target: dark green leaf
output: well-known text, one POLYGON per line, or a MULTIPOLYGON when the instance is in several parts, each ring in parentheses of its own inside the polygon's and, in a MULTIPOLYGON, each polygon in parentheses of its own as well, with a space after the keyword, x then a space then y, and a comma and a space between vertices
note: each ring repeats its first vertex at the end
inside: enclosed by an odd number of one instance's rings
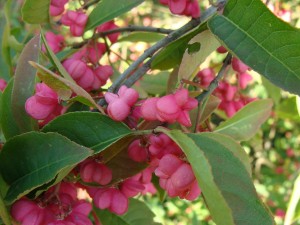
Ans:
POLYGON ((37 35, 28 42, 22 52, 19 58, 15 73, 15 79, 13 87, 12 96, 12 113, 15 120, 19 127, 22 132, 26 132, 36 130, 38 126, 37 121, 30 117, 25 110, 25 103, 27 99, 33 95, 35 87, 36 70, 27 62, 32 61, 38 61, 40 48, 40 37, 41 36, 37 35))
POLYGON ((6 142, 0 154, 0 170, 4 179, 10 186, 5 199, 8 203, 12 203, 14 201, 30 192, 32 190, 54 179, 59 172, 68 167, 73 166, 82 161, 92 154, 91 150, 75 143, 60 134, 54 133, 46 133, 30 132, 15 137, 6 142))
POLYGON ((108 117, 95 112, 75 112, 71 113, 68 113, 58 117, 45 126, 42 130, 44 132, 57 132, 65 136, 71 140, 79 144, 94 149, 96 154, 109 146, 118 140, 132 133, 132 132, 127 126, 120 122, 116 122, 108 117))
POLYGON ((137 33, 130 33, 130 34, 119 39, 118 42, 142 42, 151 43, 156 42, 160 40, 165 37, 165 35, 157 33, 149 32, 139 32, 137 33))
POLYGON ((86 30, 92 29, 125 13, 129 11, 133 8, 144 2, 144 0, 129 0, 131 1, 125 0, 118 0, 117 5, 115 1, 107 0, 102 0, 94 9, 89 16, 88 21, 86 26, 86 30))
POLYGON ((35 24, 48 23, 50 18, 49 14, 50 4, 50 0, 25 0, 24 4, 22 8, 22 17, 24 21, 28 23, 35 24))
POLYGON ((95 211, 100 220, 103 225, 160 225, 160 223, 159 223, 154 222, 154 219, 155 215, 144 202, 140 201, 136 199, 130 199, 129 204, 128 212, 125 214, 121 216, 111 213, 107 210, 105 210, 95 209, 95 211))
POLYGON ((231 118, 220 124, 215 130, 215 132, 225 134, 232 137, 238 141, 242 141, 247 140, 254 136, 260 127, 267 119, 270 115, 273 105, 272 100, 268 99, 258 100, 252 102, 248 104, 239 111, 231 118))
POLYGON ((226 5, 224 10, 223 15, 218 15, 209 20, 208 25, 210 29, 218 38, 224 46, 232 51, 236 56, 253 69, 268 79, 276 85, 292 93, 300 95, 300 71, 299 67, 300 51, 300 31, 279 19, 259 0, 245 0, 241 1, 235 0, 229 0, 226 5))
POLYGON ((0 119, 2 131, 6 140, 10 139, 12 137, 22 133, 20 129, 13 116, 12 111, 11 99, 13 84, 14 80, 12 79, 8 84, 1 97, 1 117, 0 119))
POLYGON ((190 162, 204 197, 206 203, 213 219, 219 225, 252 225, 257 224, 271 225, 275 224, 271 215, 264 205, 258 197, 249 173, 245 167, 245 164, 241 160, 247 156, 242 147, 229 137, 218 134, 211 133, 191 134, 184 134, 180 131, 174 130, 170 131, 160 127, 157 131, 161 131, 169 136, 179 145, 186 155, 189 162, 190 162))

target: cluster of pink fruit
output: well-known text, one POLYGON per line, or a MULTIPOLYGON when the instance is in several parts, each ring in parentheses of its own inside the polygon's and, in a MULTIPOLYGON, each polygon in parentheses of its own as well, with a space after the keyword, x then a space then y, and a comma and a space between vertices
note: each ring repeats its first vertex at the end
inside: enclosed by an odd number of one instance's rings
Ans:
POLYGON ((23 225, 38 225, 42 224, 53 225, 92 225, 92 223, 88 217, 92 209, 92 205, 88 202, 84 200, 79 200, 77 197, 77 189, 75 185, 70 183, 62 182, 59 185, 55 186, 50 189, 37 199, 34 201, 24 198, 20 199, 12 206, 11 210, 11 214, 15 220, 19 222, 23 225))
POLYGON ((129 145, 128 149, 128 153, 131 158, 135 161, 139 162, 148 161, 153 169, 156 176, 159 177, 159 181, 160 187, 164 189, 170 197, 179 197, 183 199, 191 200, 195 200, 199 196, 201 192, 192 169, 190 165, 186 160, 184 154, 177 144, 172 141, 167 135, 163 134, 156 135, 150 135, 147 142, 144 140, 136 140, 129 145))
MULTIPOLYGON (((217 97, 222 100, 218 108, 224 111, 228 117, 232 117, 237 111, 247 104, 256 99, 254 99, 242 94, 242 90, 246 89, 248 85, 252 79, 252 76, 247 72, 250 68, 238 59, 233 56, 232 63, 232 68, 236 73, 236 82, 234 83, 230 82, 225 79, 220 82, 218 86, 213 93, 217 97)), ((206 68, 198 72, 197 77, 201 86, 207 88, 212 80, 215 78, 215 71, 211 68, 206 68)), ((221 47, 216 50, 220 53, 224 53, 228 51, 223 47, 221 47)))
POLYGON ((164 5, 167 5, 172 13, 174 14, 181 15, 190 16, 194 18, 198 18, 200 15, 200 9, 197 0, 159 0, 160 3, 164 5))

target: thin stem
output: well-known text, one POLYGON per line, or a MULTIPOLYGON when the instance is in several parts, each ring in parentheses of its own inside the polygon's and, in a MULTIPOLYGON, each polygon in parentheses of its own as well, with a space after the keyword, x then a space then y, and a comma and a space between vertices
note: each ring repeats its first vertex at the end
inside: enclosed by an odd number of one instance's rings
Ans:
MULTIPOLYGON (((156 33, 169 34, 175 30, 160 28, 159 28, 147 26, 148 27, 144 26, 128 25, 130 26, 113 29, 106 31, 95 33, 91 39, 96 39, 102 37, 102 38, 107 36, 108 35, 116 33, 129 32, 152 32, 156 33)), ((76 48, 80 48, 86 44, 87 44, 89 40, 84 40, 84 41, 77 43, 72 44, 71 47, 76 48)))
POLYGON ((228 66, 231 64, 232 55, 229 52, 223 62, 223 64, 218 74, 215 78, 210 84, 207 89, 208 90, 203 91, 200 95, 199 94, 196 98, 200 104, 216 89, 219 83, 219 82, 223 77, 224 76, 228 66))
POLYGON ((142 26, 130 25, 126 27, 124 27, 113 29, 106 31, 101 32, 97 34, 95 34, 99 37, 106 36, 110 34, 122 32, 134 32, 139 31, 150 32, 166 34, 169 34, 175 30, 169 29, 159 28, 147 26, 142 26))

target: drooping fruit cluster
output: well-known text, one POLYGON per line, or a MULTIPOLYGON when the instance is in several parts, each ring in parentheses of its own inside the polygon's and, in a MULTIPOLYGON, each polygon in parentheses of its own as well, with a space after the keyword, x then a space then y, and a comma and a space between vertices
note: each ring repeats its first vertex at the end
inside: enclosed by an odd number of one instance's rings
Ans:
MULTIPOLYGON (((231 117, 239 110, 244 106, 250 102, 254 100, 254 99, 242 94, 242 90, 246 89, 253 77, 247 72, 250 68, 237 58, 233 57, 232 62, 232 68, 236 73, 236 77, 235 82, 230 81, 230 79, 225 79, 220 82, 218 86, 213 93, 216 96, 221 100, 219 107, 219 109, 224 110, 227 116, 231 117)), ((215 71, 211 68, 206 68, 198 72, 197 77, 201 86, 204 88, 207 88, 212 80, 215 78, 215 71)), ((221 47, 216 50, 220 53, 224 53, 228 51, 223 47, 221 47)))
POLYGON ((131 143, 128 148, 128 154, 132 160, 139 162, 144 161, 148 161, 152 168, 154 168, 154 172, 157 177, 159 177, 159 183, 161 187, 167 192, 168 196, 173 197, 178 197, 183 198, 189 200, 195 200, 199 196, 201 192, 192 169, 190 164, 185 160, 184 154, 177 144, 171 140, 168 136, 164 134, 158 135, 151 135, 148 139, 148 143, 142 143, 146 140, 136 140, 131 143))
POLYGON ((59 98, 56 92, 43 83, 40 83, 36 84, 36 93, 26 101, 25 105, 25 109, 27 113, 35 119, 40 120, 44 120, 45 124, 46 123, 50 121, 54 118, 62 113, 63 107, 60 105, 59 98))
POLYGON ((37 199, 33 201, 26 198, 23 198, 14 203, 11 209, 11 214, 14 219, 19 222, 23 225, 39 225, 43 224, 52 225, 92 225, 92 223, 88 217, 92 209, 92 205, 88 202, 77 198, 77 191, 76 186, 70 183, 63 182, 58 185, 53 187, 50 189, 37 199))

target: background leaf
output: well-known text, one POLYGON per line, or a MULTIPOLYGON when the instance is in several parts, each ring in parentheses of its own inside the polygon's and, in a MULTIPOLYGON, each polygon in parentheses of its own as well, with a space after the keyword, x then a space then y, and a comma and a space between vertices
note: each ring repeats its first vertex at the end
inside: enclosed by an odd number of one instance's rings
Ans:
POLYGON ((10 186, 4 200, 10 203, 25 195, 34 189, 54 179, 57 174, 66 167, 72 166, 77 164, 92 154, 91 150, 75 143, 60 134, 54 133, 46 133, 31 132, 14 137, 4 145, 0 155, 0 170, 4 179, 10 186))
POLYGON ((297 207, 300 207, 300 173, 295 181, 293 191, 290 198, 287 211, 284 222, 284 225, 288 225, 293 224, 293 223, 297 217, 299 217, 300 216, 295 213, 297 213, 296 211, 297 207))
POLYGON ((206 23, 193 30, 189 33, 172 42, 164 48, 159 52, 157 54, 155 58, 151 64, 151 69, 167 70, 175 67, 180 64, 184 53, 188 46, 188 42, 195 36, 208 28, 206 23))
POLYGON ((40 47, 40 35, 37 35, 29 41, 26 45, 21 54, 16 68, 14 79, 14 83, 12 93, 12 113, 15 120, 19 127, 22 132, 26 132, 36 130, 38 126, 37 121, 28 115, 25 109, 25 103, 27 99, 33 95, 35 87, 36 70, 27 62, 32 61, 38 61, 39 57, 40 47))
POLYGON ((143 42, 150 43, 157 42, 166 36, 167 35, 159 34, 161 33, 147 32, 138 32, 134 33, 131 33, 125 36, 121 37, 118 41, 119 42, 143 42))
POLYGON ((179 69, 178 76, 178 80, 184 79, 188 79, 189 80, 196 70, 199 70, 199 66, 203 63, 208 56, 220 46, 220 44, 214 36, 209 30, 206 30, 198 34, 190 40, 188 44, 191 45, 197 43, 200 45, 200 49, 196 51, 192 52, 189 51, 189 49, 185 50, 179 69))
POLYGON ((215 130, 215 132, 225 134, 232 137, 237 141, 242 141, 247 140, 254 136, 259 129, 261 125, 265 122, 270 115, 273 105, 272 100, 268 99, 258 100, 252 102, 248 104, 240 110, 232 117, 221 123, 215 130))
POLYGON ((22 8, 22 17, 24 21, 28 23, 35 24, 48 23, 50 18, 49 14, 50 4, 50 0, 25 0, 24 4, 22 8))
POLYGON ((50 0, 25 0, 24 4, 22 8, 22 17, 24 21, 28 23, 35 24, 48 23, 50 18, 49 14, 50 4, 50 0))
POLYGON ((256 192, 250 176, 241 160, 236 153, 245 155, 242 157, 247 157, 242 148, 231 138, 218 134, 211 133, 191 134, 184 134, 180 131, 176 130, 169 131, 161 127, 157 131, 162 131, 170 137, 179 145, 186 155, 188 160, 192 166, 194 172, 200 187, 203 193, 204 198, 213 219, 216 224, 221 225, 226 224, 245 225, 262 224, 266 225, 275 224, 271 215, 259 199, 256 192))
POLYGON ((283 119, 289 119, 295 121, 300 121, 300 97, 296 96, 290 96, 290 97, 285 99, 279 104, 277 110, 276 108, 276 112, 279 117, 283 119))
POLYGON ((121 216, 111 213, 107 210, 102 210, 95 208, 95 211, 100 220, 103 225, 142 225, 140 224, 147 225, 160 225, 160 223, 156 223, 153 219, 154 219, 155 215, 144 202, 134 199, 131 198, 129 201, 129 205, 128 212, 125 214, 121 216))
POLYGON ((123 14, 129 11, 133 8, 144 2, 144 0, 129 0, 131 1, 125 0, 118 0, 117 5, 115 1, 107 0, 102 0, 94 9, 89 16, 86 26, 85 30, 89 30, 94 28, 123 14))
POLYGON ((145 75, 139 82, 141 87, 148 93, 154 95, 161 95, 165 93, 166 93, 167 81, 168 83, 169 75, 168 77, 169 73, 167 72, 163 71, 159 73, 154 75, 145 75))
POLYGON ((276 85, 292 93, 300 95, 300 71, 299 67, 300 51, 300 31, 279 19, 259 0, 245 0, 241 1, 235 0, 229 0, 226 5, 222 15, 218 15, 212 18, 208 22, 208 27, 218 38, 224 46, 232 51, 236 56, 253 69, 268 79, 276 85))

